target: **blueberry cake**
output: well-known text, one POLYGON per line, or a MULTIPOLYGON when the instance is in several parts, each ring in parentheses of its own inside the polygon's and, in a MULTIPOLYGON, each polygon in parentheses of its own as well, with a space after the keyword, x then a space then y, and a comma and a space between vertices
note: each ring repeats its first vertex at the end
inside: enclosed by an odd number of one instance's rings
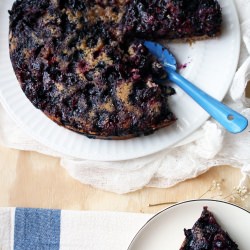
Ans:
POLYGON ((9 41, 10 56, 14 70, 23 91, 27 97, 35 107, 43 111, 47 116, 60 125, 79 133, 95 138, 125 139, 144 134, 148 134, 158 129, 172 124, 176 119, 168 104, 168 97, 175 93, 174 89, 166 84, 157 84, 154 80, 164 77, 164 71, 156 59, 152 57, 143 45, 143 39, 156 39, 160 38, 184 40, 210 38, 220 34, 222 18, 220 6, 216 0, 16 0, 10 12, 9 41))
POLYGON ((228 233, 223 230, 217 222, 213 214, 205 207, 204 207, 201 215, 192 228, 193 229, 183 229, 186 237, 184 241, 180 250, 239 250, 237 245, 230 237, 228 233))

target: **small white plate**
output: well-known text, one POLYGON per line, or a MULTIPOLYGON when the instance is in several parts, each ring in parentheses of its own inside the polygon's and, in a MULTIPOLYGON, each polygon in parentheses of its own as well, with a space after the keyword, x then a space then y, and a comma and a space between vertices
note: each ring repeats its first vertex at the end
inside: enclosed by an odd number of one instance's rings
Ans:
POLYGON ((209 210, 213 213, 217 221, 225 231, 227 231, 233 240, 237 243, 240 250, 250 250, 250 213, 247 211, 235 205, 220 201, 214 200, 193 200, 179 203, 164 210, 155 215, 153 218, 149 220, 137 234, 129 246, 128 250, 179 250, 184 239, 184 228, 190 229, 200 216, 204 206, 207 206, 209 210))
MULTIPOLYGON (((57 125, 48 118, 39 110, 34 107, 25 96, 20 88, 14 73, 12 67, 9 57, 8 44, 8 14, 7 10, 11 9, 13 0, 0 0, 0 21, 1 25, 0 34, 0 98, 5 108, 13 119, 23 131, 44 145, 62 154, 73 157, 84 159, 104 161, 115 161, 131 159, 149 155, 175 145, 191 134, 205 122, 210 116, 181 90, 175 86, 177 94, 172 97, 170 101, 171 108, 179 120, 174 125, 160 130, 151 135, 121 141, 95 140, 73 132, 57 125)), ((223 13, 223 25, 222 34, 219 38, 201 41, 191 44, 172 43, 168 45, 180 64, 187 64, 187 67, 180 71, 183 75, 202 89, 221 101, 227 92, 235 73, 238 61, 240 48, 240 29, 236 10, 234 5, 233 0, 219 0, 223 13)))

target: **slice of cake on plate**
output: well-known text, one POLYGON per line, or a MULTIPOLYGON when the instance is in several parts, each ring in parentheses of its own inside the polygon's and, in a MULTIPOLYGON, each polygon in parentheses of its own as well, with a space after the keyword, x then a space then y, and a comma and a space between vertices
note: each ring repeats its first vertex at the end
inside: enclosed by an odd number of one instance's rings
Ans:
POLYGON ((213 214, 205 206, 199 219, 195 223, 192 229, 183 229, 186 237, 180 249, 181 250, 239 250, 237 245, 231 238, 227 232, 223 230, 216 220, 213 214))

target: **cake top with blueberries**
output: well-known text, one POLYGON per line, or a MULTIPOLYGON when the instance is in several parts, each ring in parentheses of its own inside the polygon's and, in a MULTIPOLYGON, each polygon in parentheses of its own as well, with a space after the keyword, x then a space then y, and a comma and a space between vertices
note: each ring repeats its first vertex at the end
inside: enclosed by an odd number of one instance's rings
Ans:
POLYGON ((15 73, 23 91, 31 103, 59 125, 92 138, 115 139, 125 139, 141 135, 149 134, 160 128, 168 126, 176 121, 177 117, 172 113, 168 103, 168 98, 176 92, 168 83, 161 84, 156 81, 166 76, 161 64, 147 51, 143 44, 143 40, 156 40, 160 38, 185 41, 211 38, 219 35, 221 31, 222 16, 220 7, 217 0, 88 0, 16 0, 10 12, 10 29, 9 36, 10 56, 15 73))

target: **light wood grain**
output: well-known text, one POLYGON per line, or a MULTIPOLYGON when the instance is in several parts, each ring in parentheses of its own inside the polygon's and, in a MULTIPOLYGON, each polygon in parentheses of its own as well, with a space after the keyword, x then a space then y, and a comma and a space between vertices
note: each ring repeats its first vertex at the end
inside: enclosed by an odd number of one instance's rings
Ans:
POLYGON ((250 98, 250 81, 248 81, 246 88, 246 94, 245 92, 246 97, 250 98))
POLYGON ((241 177, 240 171, 228 166, 215 167, 206 173, 197 178, 186 181, 171 188, 165 189, 147 188, 128 194, 120 195, 99 190, 79 182, 70 177, 66 171, 61 167, 58 159, 33 152, 26 152, 0 147, 0 206, 53 208, 60 209, 85 210, 101 210, 154 213, 169 205, 152 207, 148 207, 148 203, 175 202, 198 198, 208 189, 214 179, 218 180, 225 179, 224 186, 224 190, 229 192, 232 187, 238 184, 241 177))

